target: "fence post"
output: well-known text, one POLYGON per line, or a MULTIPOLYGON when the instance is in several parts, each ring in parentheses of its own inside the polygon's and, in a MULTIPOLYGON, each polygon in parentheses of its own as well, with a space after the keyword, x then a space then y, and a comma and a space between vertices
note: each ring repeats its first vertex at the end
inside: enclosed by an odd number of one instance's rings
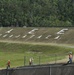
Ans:
POLYGON ((51 75, 51 66, 49 66, 49 75, 51 75))
POLYGON ((6 75, 9 75, 10 70, 7 68, 6 71, 6 75))
POLYGON ((39 66, 40 64, 40 55, 39 57, 39 66))
POLYGON ((57 55, 55 53, 55 65, 57 61, 57 55))
POLYGON ((24 56, 24 65, 25 67, 26 60, 26 56, 24 56))

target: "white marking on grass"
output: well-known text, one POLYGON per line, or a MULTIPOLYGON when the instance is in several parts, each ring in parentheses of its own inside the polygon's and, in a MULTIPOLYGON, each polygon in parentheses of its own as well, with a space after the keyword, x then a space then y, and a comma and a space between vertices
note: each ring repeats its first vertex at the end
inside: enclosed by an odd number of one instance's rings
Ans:
POLYGON ((10 38, 14 36, 12 35, 9 36, 10 38))
POLYGON ((51 35, 47 35, 49 36, 45 37, 45 39, 49 39, 47 38, 51 37, 51 35))
POLYGON ((34 29, 27 33, 30 34, 35 34, 33 33, 39 29, 37 28, 34 29))
POLYGON ((9 29, 11 30, 4 32, 7 33, 11 33, 9 32, 13 31, 13 29, 9 29))
POLYGON ((33 35, 29 38, 32 38, 36 35, 33 35))
POLYGON ((60 36, 58 36, 53 39, 59 39, 60 36))
POLYGON ((63 33, 69 29, 67 28, 65 28, 56 33, 59 34, 65 34, 63 33))
POLYGON ((21 35, 17 35, 16 37, 15 35, 15 38, 19 38, 20 36, 21 35))
POLYGON ((28 35, 25 35, 21 38, 24 38, 28 35))
POLYGON ((64 34, 64 30, 59 30, 61 31, 57 32, 57 34, 64 34))
POLYGON ((37 37, 39 39, 43 36, 41 35, 37 37))
POLYGON ((7 35, 6 33, 3 37, 3 38, 7 36, 7 35))

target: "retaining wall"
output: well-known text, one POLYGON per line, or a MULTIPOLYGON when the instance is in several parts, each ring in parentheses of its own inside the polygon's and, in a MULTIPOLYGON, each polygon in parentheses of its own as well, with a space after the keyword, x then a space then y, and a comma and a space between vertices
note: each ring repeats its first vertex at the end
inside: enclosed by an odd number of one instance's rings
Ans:
POLYGON ((47 65, 38 65, 34 66, 36 65, 32 66, 24 66, 26 67, 22 66, 24 67, 12 68, 7 70, 7 69, 0 70, 0 75, 74 75, 74 64, 65 65, 59 64, 55 64, 51 65, 53 64, 49 64, 47 65))

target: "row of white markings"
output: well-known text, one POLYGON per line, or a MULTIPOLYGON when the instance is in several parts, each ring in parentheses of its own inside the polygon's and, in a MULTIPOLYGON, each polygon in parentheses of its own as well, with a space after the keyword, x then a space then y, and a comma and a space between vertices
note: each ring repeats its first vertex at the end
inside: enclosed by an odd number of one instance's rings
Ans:
POLYGON ((67 32, 68 30, 68 28, 65 28, 56 33, 57 34, 59 35, 53 39, 61 39, 60 35, 64 34, 66 30, 67 32))
MULTIPOLYGON (((65 33, 65 31, 68 31, 68 28, 64 28, 66 29, 63 29, 56 33, 58 36, 57 36, 53 39, 59 39, 61 37, 59 36, 65 33)), ((33 35, 29 37, 32 38, 35 36, 34 33, 34 32, 38 30, 37 28, 34 29, 27 33, 33 35)), ((9 29, 11 30, 5 32, 6 34, 2 36, 4 37, 3 38, 7 37, 9 33, 10 33, 14 30, 13 29, 9 29)), ((47 39, 53 35, 47 35, 49 36, 45 37, 45 39, 47 39)), ((18 35, 16 36, 14 37, 17 38, 18 38, 22 35, 18 35)), ((37 37, 39 39, 43 36, 41 35, 37 37)), ((9 38, 13 37, 15 35, 10 35, 9 38)), ((25 35, 21 38, 23 38, 27 37, 27 35, 25 35)), ((3 34, 0 34, 1 37, 2 35, 3 34)))
MULTIPOLYGON (((3 35, 3 38, 7 37, 9 35, 7 34, 3 35)), ((50 35, 46 36, 48 37, 44 37, 47 39, 52 36, 50 35)), ((18 38, 22 35, 18 35, 16 36, 14 37, 17 38, 18 38)), ((26 38, 28 36, 26 35, 25 35, 21 38, 26 38)), ((9 38, 13 37, 15 35, 10 35, 9 38)), ((41 35, 36 38, 41 38, 43 36, 41 35)), ((32 36, 29 37, 32 38, 36 35, 32 35, 32 36)), ((2 35, 3 34, 0 34, 1 37, 2 35)))

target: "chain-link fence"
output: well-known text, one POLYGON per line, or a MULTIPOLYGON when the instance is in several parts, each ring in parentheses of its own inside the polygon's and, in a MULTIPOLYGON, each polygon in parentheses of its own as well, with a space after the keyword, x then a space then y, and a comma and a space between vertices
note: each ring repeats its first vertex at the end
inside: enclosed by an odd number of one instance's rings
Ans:
MULTIPOLYGON (((50 64, 63 63, 67 63, 69 61, 69 57, 68 54, 55 54, 53 55, 46 55, 40 56, 42 55, 38 56, 24 56, 24 66, 27 65, 29 65, 29 61, 31 57, 32 60, 32 65, 37 65, 46 64, 50 64)), ((73 60, 74 62, 74 59, 73 60)))

